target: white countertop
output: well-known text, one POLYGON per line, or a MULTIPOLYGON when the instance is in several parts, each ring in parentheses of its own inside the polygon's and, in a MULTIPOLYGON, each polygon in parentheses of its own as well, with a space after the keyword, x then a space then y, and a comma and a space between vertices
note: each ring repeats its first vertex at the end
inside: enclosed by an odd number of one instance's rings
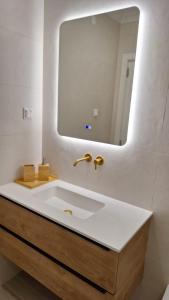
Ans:
POLYGON ((117 252, 121 252, 126 245, 136 233, 152 215, 152 212, 111 198, 106 196, 68 183, 60 180, 57 180, 34 189, 28 189, 15 183, 11 183, 1 186, 0 187, 0 195, 5 197, 35 212, 82 235, 104 246, 117 252), (36 192, 40 192, 53 187, 60 187, 79 194, 91 199, 96 200, 104 204, 104 207, 88 218, 86 219, 79 219, 79 218, 67 215, 56 208, 46 204, 35 197, 36 192))

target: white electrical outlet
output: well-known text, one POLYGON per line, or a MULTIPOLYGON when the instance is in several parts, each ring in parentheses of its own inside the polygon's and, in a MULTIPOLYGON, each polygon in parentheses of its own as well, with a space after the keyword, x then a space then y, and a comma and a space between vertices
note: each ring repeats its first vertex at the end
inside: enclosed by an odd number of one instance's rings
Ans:
POLYGON ((95 117, 95 118, 99 116, 99 109, 98 108, 94 108, 93 111, 93 117, 95 117))
POLYGON ((22 114, 23 120, 32 120, 32 109, 28 108, 25 108, 25 106, 22 110, 22 114))

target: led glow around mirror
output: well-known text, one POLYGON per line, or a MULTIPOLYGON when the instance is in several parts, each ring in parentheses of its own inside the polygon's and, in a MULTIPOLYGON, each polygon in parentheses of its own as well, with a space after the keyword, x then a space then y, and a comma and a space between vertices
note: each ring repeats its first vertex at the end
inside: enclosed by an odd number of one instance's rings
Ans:
POLYGON ((135 7, 129 8, 74 20, 64 22, 61 26, 60 32, 59 57, 59 90, 58 113, 58 131, 61 135, 71 137, 88 140, 117 145, 125 145, 127 138, 129 117, 135 62, 137 41, 139 18, 139 10, 135 7))

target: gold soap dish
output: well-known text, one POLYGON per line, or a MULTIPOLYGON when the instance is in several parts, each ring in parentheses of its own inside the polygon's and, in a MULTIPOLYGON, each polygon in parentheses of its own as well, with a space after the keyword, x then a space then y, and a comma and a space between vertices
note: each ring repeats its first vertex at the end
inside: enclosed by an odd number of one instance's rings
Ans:
POLYGON ((57 179, 59 179, 54 175, 50 175, 48 179, 49 180, 45 180, 43 181, 38 179, 38 174, 34 177, 36 178, 32 181, 27 182, 23 180, 25 179, 23 178, 22 178, 15 180, 16 183, 21 185, 30 189, 38 187, 45 184, 53 181, 57 179))

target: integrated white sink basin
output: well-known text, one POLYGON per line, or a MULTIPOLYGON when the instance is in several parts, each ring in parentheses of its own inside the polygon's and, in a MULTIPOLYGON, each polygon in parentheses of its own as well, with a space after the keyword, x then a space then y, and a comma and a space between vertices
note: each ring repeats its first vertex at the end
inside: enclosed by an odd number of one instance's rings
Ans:
POLYGON ((15 183, 10 183, 0 187, 0 194, 10 200, 61 225, 70 229, 104 246, 117 252, 120 252, 132 238, 136 233, 146 222, 152 215, 152 212, 126 203, 86 189, 60 180, 57 180, 34 189, 28 189, 15 183))
POLYGON ((100 202, 89 198, 77 193, 65 189, 61 187, 55 186, 36 193, 34 195, 39 201, 43 201, 44 205, 49 206, 55 208, 60 211, 65 213, 70 217, 74 216, 75 217, 82 219, 87 219, 99 210, 105 206, 106 205, 100 202))

